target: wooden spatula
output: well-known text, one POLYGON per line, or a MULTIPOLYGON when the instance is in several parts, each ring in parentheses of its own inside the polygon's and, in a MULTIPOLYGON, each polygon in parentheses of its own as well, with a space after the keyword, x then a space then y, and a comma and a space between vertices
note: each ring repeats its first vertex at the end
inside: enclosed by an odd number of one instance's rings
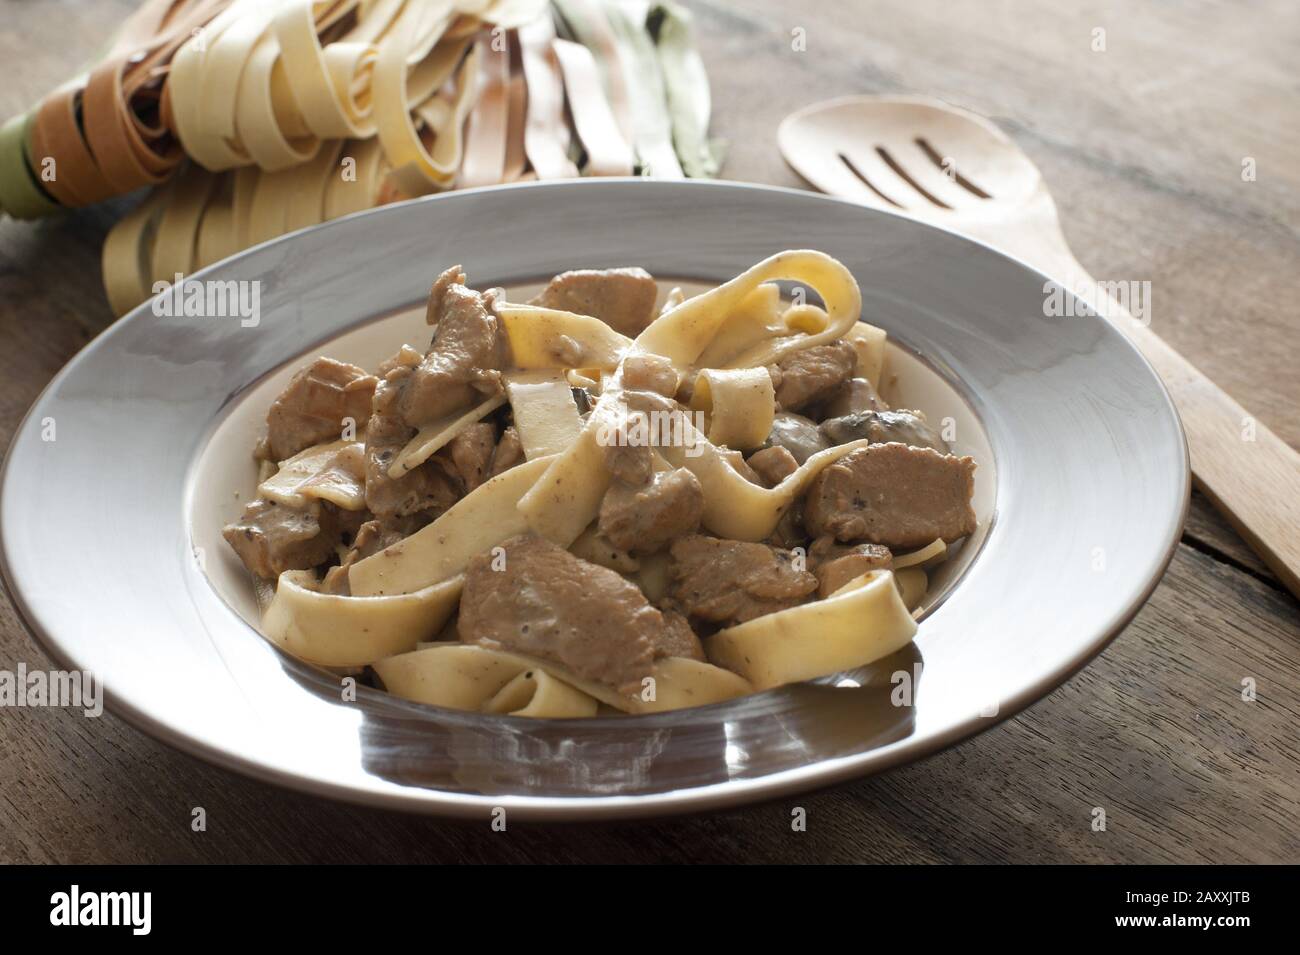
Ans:
POLYGON ((1070 252, 1061 230, 1055 205, 1037 168, 1009 137, 980 116, 928 98, 856 96, 815 104, 786 117, 779 130, 779 145, 788 163, 813 185, 827 193, 918 218, 975 237, 1024 261, 1075 294, 1129 337, 1160 375, 1178 408, 1189 442, 1192 469, 1197 485, 1292 592, 1300 597, 1300 455, 1194 367, 1090 277, 1070 252))

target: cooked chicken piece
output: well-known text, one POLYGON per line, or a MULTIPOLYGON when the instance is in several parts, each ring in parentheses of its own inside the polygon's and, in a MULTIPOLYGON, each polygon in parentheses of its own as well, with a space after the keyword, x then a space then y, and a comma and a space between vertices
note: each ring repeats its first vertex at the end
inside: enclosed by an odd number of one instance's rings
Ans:
MULTIPOLYGON (((627 410, 629 434, 644 435, 646 443, 652 447, 665 447, 684 448, 688 456, 696 456, 691 449, 701 448, 704 440, 701 427, 702 422, 672 398, 650 391, 631 390, 623 393, 622 398, 627 410)), ((739 452, 723 451, 723 455, 734 455, 739 462, 739 469, 744 470, 743 457, 739 452)))
POLYGON ((839 544, 832 536, 823 536, 814 541, 808 552, 809 565, 819 580, 819 597, 829 596, 851 580, 869 571, 888 567, 892 560, 892 554, 888 548, 876 544, 864 543, 852 545, 839 544))
POLYGON ((346 419, 350 419, 359 432, 370 415, 371 402, 378 380, 357 366, 327 358, 318 358, 310 365, 296 373, 286 388, 273 403, 268 414, 266 450, 270 460, 280 462, 313 445, 339 440, 343 435, 346 419))
POLYGON ((403 367, 389 372, 376 391, 366 436, 366 506, 377 517, 405 516, 428 510, 440 511, 450 507, 460 496, 459 485, 436 460, 431 459, 398 478, 389 477, 389 469, 399 453, 415 434, 415 429, 405 424, 398 411, 403 386, 411 375, 411 369, 403 367))
POLYGON ((250 571, 259 578, 274 579, 285 570, 314 568, 331 557, 339 540, 338 512, 330 505, 312 501, 307 509, 298 510, 260 498, 248 505, 239 520, 225 527, 222 535, 250 571))
POLYGON ((571 271, 555 276, 543 291, 531 300, 530 304, 596 317, 618 332, 629 337, 635 337, 649 325, 655 316, 655 303, 658 293, 656 284, 651 275, 642 268, 621 268, 606 270, 583 270, 571 271))
POLYGON ((598 524, 599 533, 616 547, 634 554, 648 554, 657 551, 674 538, 694 532, 698 529, 704 506, 703 491, 695 475, 684 467, 655 473, 649 484, 635 487, 620 480, 612 482, 601 503, 598 524))
POLYGON ((398 407, 403 387, 413 370, 410 366, 398 365, 388 371, 376 390, 372 405, 373 412, 368 422, 366 432, 366 502, 369 509, 376 514, 382 516, 394 513, 400 501, 406 498, 406 489, 402 482, 408 486, 416 481, 408 474, 399 479, 390 478, 388 472, 398 454, 416 432, 402 420, 398 407))
POLYGON ((458 265, 447 269, 438 275, 432 284, 426 303, 426 324, 432 327, 436 327, 442 318, 445 305, 445 297, 449 289, 454 285, 464 285, 465 277, 462 267, 458 265))
POLYGON ((833 444, 838 445, 865 438, 874 444, 895 442, 922 448, 930 448, 944 454, 949 453, 949 447, 936 430, 929 425, 921 412, 904 410, 892 411, 873 411, 869 410, 823 421, 820 426, 821 433, 833 444))
POLYGON ((730 449, 719 449, 718 453, 730 466, 750 483, 760 486, 765 486, 763 479, 760 475, 746 460, 742 452, 730 449))
POLYGON ((558 663, 583 677, 628 693, 639 692, 656 658, 681 653, 682 633, 671 629, 661 612, 650 604, 638 587, 614 571, 583 560, 547 540, 525 535, 506 540, 498 551, 475 556, 467 570, 460 605, 458 628, 462 642, 530 655, 558 663))
POLYGON ((341 545, 351 547, 362 526, 372 517, 367 510, 347 510, 322 500, 322 526, 325 531, 335 536, 334 544, 336 548, 341 545))
POLYGON ((435 421, 501 389, 499 368, 504 364, 505 341, 493 310, 494 298, 464 287, 464 274, 456 267, 443 273, 435 283, 429 302, 429 319, 437 319, 434 337, 429 351, 405 382, 399 403, 400 415, 406 424, 416 428, 435 421))
POLYGON ((397 353, 380 363, 377 370, 378 378, 386 378, 393 371, 399 368, 413 369, 419 365, 423 358, 422 354, 412 346, 403 344, 397 353))
POLYGON ((597 440, 601 445, 604 462, 607 469, 616 479, 637 487, 648 484, 653 476, 654 466, 652 418, 647 413, 633 410, 624 406, 611 411, 614 423, 607 429, 602 428, 597 434, 597 440))
POLYGON ((842 385, 827 399, 820 410, 823 417, 839 417, 863 411, 889 411, 888 405, 880 397, 868 379, 859 377, 855 377, 842 385))
POLYGON ((768 545, 785 550, 790 550, 797 547, 804 547, 808 542, 808 536, 803 525, 801 503, 797 500, 784 511, 772 533, 765 541, 768 545))
POLYGON ((635 487, 643 487, 651 481, 654 471, 653 451, 648 445, 608 443, 602 446, 605 466, 617 481, 635 487))
POLYGON ((779 446, 789 451, 800 466, 814 454, 831 446, 828 440, 820 431, 817 424, 811 420, 800 415, 786 412, 779 412, 775 416, 769 436, 765 446, 779 446))
POLYGON ((679 376, 675 368, 666 358, 651 354, 628 356, 623 363, 623 384, 625 389, 652 392, 670 398, 676 394, 679 382, 679 376))
POLYGON ((462 492, 459 481, 447 473, 436 456, 397 479, 388 478, 386 472, 379 474, 368 469, 366 501, 369 509, 378 516, 407 516, 427 512, 435 516, 448 509, 460 499, 462 492))
POLYGON ((415 362, 415 350, 405 347, 384 364, 385 375, 375 392, 366 437, 366 504, 379 517, 444 510, 486 478, 495 432, 492 424, 480 423, 452 441, 446 451, 398 478, 389 477, 389 467, 420 427, 471 404, 476 397, 500 388, 499 368, 503 362, 504 341, 492 310, 493 298, 467 289, 459 266, 440 274, 430 293, 427 318, 436 328, 429 354, 415 362), (490 441, 484 427, 493 431, 490 441))
POLYGON ((674 397, 680 403, 684 406, 690 406, 693 397, 696 376, 689 374, 682 376, 678 389, 674 397))
POLYGON ((970 503, 975 463, 970 457, 959 457, 897 443, 886 443, 859 448, 826 467, 812 482, 806 495, 804 517, 807 528, 815 536, 831 534, 841 541, 865 540, 897 550, 920 547, 938 538, 950 543, 973 532, 977 523, 970 503))
POLYGON ((757 473, 767 487, 774 487, 799 468, 799 463, 787 448, 774 445, 755 452, 747 459, 750 468, 757 473))
POLYGON ((651 427, 651 434, 658 434, 660 425, 676 427, 676 422, 671 422, 670 418, 684 414, 683 410, 672 397, 662 395, 656 392, 643 390, 626 390, 623 395, 623 400, 630 412, 646 415, 651 427))
POLYGON ((661 655, 665 657, 683 657, 703 662, 707 660, 700 640, 691 627, 685 616, 674 611, 662 611, 665 622, 665 633, 660 647, 661 655))
POLYGON ((792 353, 768 368, 773 380, 777 402, 786 411, 798 411, 830 397, 852 377, 858 357, 852 345, 842 340, 830 344, 810 347, 792 353))
POLYGON ((493 453, 489 477, 493 477, 521 463, 525 460, 524 450, 516 429, 512 426, 508 426, 504 430, 493 453))
POLYGON ((429 521, 422 515, 367 520, 360 526, 353 537, 350 549, 340 563, 327 571, 322 582, 321 590, 326 593, 350 595, 348 573, 352 565, 401 541, 426 525, 429 521))
POLYGON ((728 626, 801 604, 817 589, 818 581, 812 573, 795 568, 792 553, 760 543, 743 542, 691 534, 676 540, 671 547, 670 584, 666 600, 671 608, 680 610, 693 620, 728 626))
POLYGON ((597 524, 593 523, 571 544, 568 550, 579 558, 611 569, 625 575, 635 574, 640 568, 641 562, 627 550, 617 547, 599 532, 597 524))
POLYGON ((456 436, 437 454, 445 456, 451 470, 462 483, 465 495, 471 492, 487 479, 496 447, 496 428, 492 422, 478 422, 470 426, 456 436))

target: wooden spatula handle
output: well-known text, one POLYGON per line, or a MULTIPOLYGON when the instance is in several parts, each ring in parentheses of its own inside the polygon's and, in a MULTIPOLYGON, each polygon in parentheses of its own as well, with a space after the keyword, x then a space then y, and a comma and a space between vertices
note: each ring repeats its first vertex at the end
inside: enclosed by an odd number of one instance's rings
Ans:
POLYGON ((1165 383, 1179 413, 1188 439, 1190 461, 1195 483, 1291 592, 1300 598, 1300 455, 1167 343, 1129 313, 1105 293, 1074 263, 1075 275, 1084 279, 1068 284, 1100 314, 1105 316, 1138 347, 1165 383))
POLYGON ((1129 336, 1160 375, 1173 398, 1187 434, 1195 483, 1293 594, 1300 598, 1300 455, 1154 333, 1129 316, 1121 315, 1115 324, 1129 336))
POLYGON ((1092 279, 1070 252, 1049 194, 1041 183, 1037 195, 1018 215, 997 223, 978 223, 966 231, 1021 258, 1085 300, 1099 314, 1105 316, 1137 346, 1163 380, 1178 410, 1188 441, 1191 467, 1195 484, 1292 593, 1300 598, 1300 455, 1149 328, 1135 318, 1092 279))

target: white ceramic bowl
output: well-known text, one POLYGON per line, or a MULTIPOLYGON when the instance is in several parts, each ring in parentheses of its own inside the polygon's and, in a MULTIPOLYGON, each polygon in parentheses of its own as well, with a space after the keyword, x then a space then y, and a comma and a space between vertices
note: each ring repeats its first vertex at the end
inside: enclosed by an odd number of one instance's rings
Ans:
POLYGON ((217 264, 197 279, 260 281, 260 320, 158 317, 146 303, 100 336, 58 375, 31 409, 9 448, 0 491, 0 561, 15 601, 34 634, 58 661, 104 679, 110 708, 146 731, 197 756, 298 789, 378 805, 466 817, 505 807, 514 817, 575 818, 646 815, 733 804, 841 781, 924 755, 997 723, 1050 691, 1100 651, 1142 605, 1171 557, 1186 511, 1189 481, 1185 443, 1172 404, 1145 360, 1102 319, 1044 315, 1044 276, 980 244, 904 218, 814 194, 731 183, 585 180, 458 192, 374 210, 278 239, 217 264), (255 633, 251 588, 218 534, 254 487, 248 449, 271 396, 305 356, 324 353, 372 366, 404 339, 423 347, 428 335, 416 312, 435 273, 462 263, 473 286, 528 286, 564 269, 640 265, 662 278, 714 284, 785 248, 817 248, 845 262, 863 288, 864 318, 889 330, 895 402, 957 421, 957 448, 980 461, 976 506, 982 527, 939 577, 914 647, 863 671, 705 707, 653 716, 549 722, 439 710, 363 689, 357 702, 342 702, 337 678, 284 656, 255 633), (911 706, 895 706, 893 678, 924 663, 911 706))

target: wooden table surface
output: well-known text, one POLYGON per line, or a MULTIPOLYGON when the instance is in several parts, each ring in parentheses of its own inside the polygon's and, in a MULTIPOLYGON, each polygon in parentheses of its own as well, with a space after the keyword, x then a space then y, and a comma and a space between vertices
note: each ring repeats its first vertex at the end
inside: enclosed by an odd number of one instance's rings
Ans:
MULTIPOLYGON (((647 823, 558 827, 449 823, 357 808, 283 791, 182 756, 109 715, 95 721, 58 709, 0 709, 0 862, 714 861, 1277 862, 1300 860, 1300 627, 1295 602, 1202 500, 1196 498, 1182 543, 1155 595, 1123 634, 1086 670, 1025 713, 931 759, 828 792, 722 814, 647 823), (207 832, 191 832, 191 807, 207 808, 207 832), (807 808, 807 832, 791 832, 791 807, 807 808), (1093 807, 1106 809, 1106 832, 1092 831, 1093 807), (1255 680, 1257 700, 1242 700, 1245 679, 1255 680)), ((1039 164, 1058 202, 1068 238, 1082 263, 1101 280, 1151 280, 1153 326, 1292 445, 1300 444, 1300 317, 1300 84, 1296 66, 1300 21, 1292 0, 1197 4, 1134 0, 1049 5, 1026 0, 887 0, 861 3, 691 2, 714 89, 715 131, 730 142, 727 178, 799 186, 776 150, 776 126, 785 113, 819 98, 859 92, 927 93, 991 116, 1039 164), (1255 181, 1240 175, 1246 157, 1255 159, 1255 181), (1105 30, 1105 51, 1094 51, 1097 29, 1105 30)), ((0 220, 0 438, 6 445, 24 411, 53 374, 111 319, 99 280, 98 249, 119 205, 34 224, 0 220)), ((76 68, 132 5, 124 0, 0 1, 0 115, 24 108, 76 68)), ((5 599, 0 597, 0 669, 49 666, 5 599)))

